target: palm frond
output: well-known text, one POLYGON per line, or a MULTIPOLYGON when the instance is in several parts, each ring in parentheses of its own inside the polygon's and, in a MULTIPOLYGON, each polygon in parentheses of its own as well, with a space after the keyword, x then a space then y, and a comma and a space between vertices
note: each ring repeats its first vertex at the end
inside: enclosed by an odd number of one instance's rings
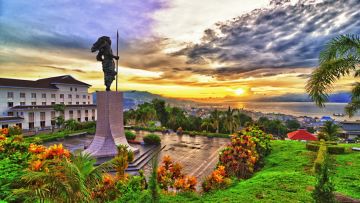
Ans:
POLYGON ((355 57, 350 57, 345 59, 336 59, 328 61, 322 64, 315 70, 314 70, 312 74, 306 85, 306 89, 313 101, 319 106, 323 106, 326 101, 327 102, 329 89, 331 89, 333 83, 338 79, 343 76, 350 74, 351 71, 355 70, 355 66, 359 61, 355 57))
POLYGON ((332 40, 327 44, 325 49, 320 53, 320 57, 319 58, 320 64, 326 63, 331 60, 333 60, 337 58, 346 58, 349 56, 359 55, 360 45, 360 37, 357 35, 349 34, 347 35, 341 35, 337 37, 332 40))

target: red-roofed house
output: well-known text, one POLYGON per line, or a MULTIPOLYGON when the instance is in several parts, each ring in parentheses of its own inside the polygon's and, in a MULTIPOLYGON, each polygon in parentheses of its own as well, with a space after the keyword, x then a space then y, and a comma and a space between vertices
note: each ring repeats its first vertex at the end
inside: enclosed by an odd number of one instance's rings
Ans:
POLYGON ((314 135, 308 132, 307 130, 303 129, 299 129, 299 130, 291 132, 287 134, 288 138, 292 140, 317 140, 317 137, 314 135))

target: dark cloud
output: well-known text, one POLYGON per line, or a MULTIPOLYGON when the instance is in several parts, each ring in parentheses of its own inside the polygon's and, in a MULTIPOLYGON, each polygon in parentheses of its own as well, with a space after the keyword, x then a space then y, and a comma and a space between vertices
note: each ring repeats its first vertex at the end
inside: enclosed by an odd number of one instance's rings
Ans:
MULTIPOLYGON (((319 52, 330 39, 340 34, 356 33, 360 33, 360 25, 359 21, 360 11, 360 0, 325 1, 316 4, 315 1, 298 1, 300 2, 292 6, 287 0, 283 1, 274 0, 270 3, 275 7, 260 10, 258 9, 252 12, 239 17, 234 20, 217 24, 217 29, 211 30, 209 29, 205 30, 202 43, 196 44, 190 44, 185 48, 173 54, 175 56, 183 55, 187 57, 187 64, 198 65, 210 64, 214 61, 230 65, 218 68, 212 71, 208 70, 194 70, 194 72, 204 72, 207 74, 213 74, 217 77, 225 79, 230 77, 231 79, 249 74, 255 70, 260 70, 272 72, 276 69, 289 70, 296 68, 317 66, 319 52)), ((268 75, 274 75, 273 72, 268 75)))

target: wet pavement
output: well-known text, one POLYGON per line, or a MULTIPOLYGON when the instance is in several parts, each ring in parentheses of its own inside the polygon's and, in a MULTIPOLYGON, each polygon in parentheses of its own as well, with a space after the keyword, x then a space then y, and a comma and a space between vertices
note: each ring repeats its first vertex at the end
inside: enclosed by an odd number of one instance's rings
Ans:
MULTIPOLYGON (((161 137, 161 145, 166 147, 159 153, 158 157, 160 161, 164 155, 169 155, 175 162, 180 162, 183 167, 184 174, 191 175, 197 177, 199 183, 212 172, 218 161, 218 154, 222 147, 226 145, 230 140, 226 138, 208 138, 204 136, 195 136, 183 135, 179 136, 174 133, 168 134, 155 133, 161 137)), ((84 150, 86 146, 89 146, 92 140, 94 135, 84 135, 86 136, 71 137, 63 140, 53 141, 45 143, 46 146, 62 143, 68 149, 73 152, 77 150, 84 150)), ((131 144, 131 145, 140 149, 140 153, 136 154, 135 157, 140 156, 142 151, 146 150, 148 147, 143 145, 131 144)), ((137 132, 133 131, 137 134, 136 140, 142 141, 142 136, 149 134, 149 132, 141 131, 137 132)), ((151 167, 150 166, 150 162, 143 167, 145 174, 150 174, 151 167)))

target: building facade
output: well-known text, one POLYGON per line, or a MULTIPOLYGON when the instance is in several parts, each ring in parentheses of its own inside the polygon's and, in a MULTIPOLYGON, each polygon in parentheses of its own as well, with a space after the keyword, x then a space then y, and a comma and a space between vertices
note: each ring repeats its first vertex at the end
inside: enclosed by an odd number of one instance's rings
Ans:
POLYGON ((41 79, 34 81, 3 78, 0 78, 0 127, 5 128, 16 125, 25 130, 36 130, 49 129, 55 126, 55 118, 63 113, 54 110, 54 104, 61 104, 65 105, 64 118, 65 120, 74 119, 80 122, 96 120, 96 106, 93 102, 92 94, 88 93, 88 89, 90 85, 75 79, 69 75, 41 79))

